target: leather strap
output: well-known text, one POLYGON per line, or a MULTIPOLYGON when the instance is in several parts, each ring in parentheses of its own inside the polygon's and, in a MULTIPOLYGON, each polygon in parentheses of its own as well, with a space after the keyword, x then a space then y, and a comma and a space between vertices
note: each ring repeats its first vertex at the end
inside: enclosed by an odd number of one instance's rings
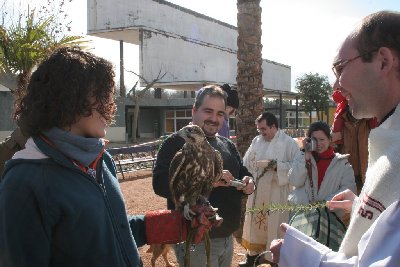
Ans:
POLYGON ((312 176, 312 168, 311 159, 307 159, 309 160, 306 160, 306 165, 309 181, 311 189, 312 201, 313 202, 315 201, 314 192, 314 188, 312 176))

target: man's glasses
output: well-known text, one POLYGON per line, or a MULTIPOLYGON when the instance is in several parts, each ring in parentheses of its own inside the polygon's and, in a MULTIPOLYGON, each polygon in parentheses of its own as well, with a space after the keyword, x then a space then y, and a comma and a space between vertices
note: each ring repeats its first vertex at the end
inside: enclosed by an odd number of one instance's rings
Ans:
POLYGON ((336 78, 338 79, 341 75, 345 66, 349 63, 355 60, 364 56, 372 53, 377 51, 377 49, 361 54, 350 59, 344 60, 340 60, 334 63, 332 69, 333 73, 334 73, 336 78))

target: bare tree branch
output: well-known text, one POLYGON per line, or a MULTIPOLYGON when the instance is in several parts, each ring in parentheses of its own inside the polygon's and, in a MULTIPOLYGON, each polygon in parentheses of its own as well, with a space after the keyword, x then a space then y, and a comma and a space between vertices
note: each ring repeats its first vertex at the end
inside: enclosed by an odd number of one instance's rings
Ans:
POLYGON ((162 69, 161 67, 158 73, 157 77, 150 82, 141 75, 131 70, 124 69, 128 72, 132 73, 140 79, 143 80, 146 85, 144 89, 142 91, 150 88, 156 83, 164 78, 164 77, 170 72, 166 71, 162 74, 162 69))
POLYGON ((134 112, 134 117, 132 125, 132 142, 136 144, 136 136, 138 123, 138 119, 140 110, 140 103, 146 92, 151 88, 159 81, 164 78, 168 71, 163 72, 161 67, 160 69, 157 76, 157 77, 150 82, 145 79, 144 77, 137 73, 131 70, 125 70, 136 75, 139 79, 128 93, 127 95, 130 99, 134 101, 135 105, 134 112), (140 80, 144 81, 145 85, 146 84, 145 88, 137 92, 137 87, 140 80))

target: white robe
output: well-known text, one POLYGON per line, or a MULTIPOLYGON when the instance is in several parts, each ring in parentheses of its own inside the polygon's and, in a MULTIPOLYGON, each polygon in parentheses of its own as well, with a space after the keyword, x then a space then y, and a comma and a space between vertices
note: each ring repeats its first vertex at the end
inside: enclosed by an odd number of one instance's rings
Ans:
POLYGON ((339 251, 344 253, 348 256, 353 256, 357 255, 357 244, 362 236, 372 224, 389 205, 400 198, 400 109, 398 105, 394 113, 379 126, 371 131, 369 137, 369 152, 368 167, 365 182, 359 197, 354 201, 353 206, 351 220, 346 234, 339 251))
MULTIPOLYGON (((285 134, 282 130, 278 130, 273 139, 269 143, 260 135, 254 138, 243 159, 244 164, 253 175, 257 188, 253 194, 249 196, 247 201, 246 210, 254 208, 260 208, 271 203, 286 203, 290 188, 288 182, 288 172, 291 167, 291 162, 299 150, 298 144, 289 136, 285 134), (262 168, 257 168, 256 163, 259 160, 277 159, 277 171, 268 171, 259 179, 256 178, 262 173, 262 168)), ((273 239, 278 238, 281 234, 279 230, 280 223, 288 221, 288 213, 282 213, 278 212, 268 215, 264 212, 250 213, 246 212, 242 240, 242 245, 250 251, 259 252, 264 251, 273 239)))
MULTIPOLYGON (((300 241, 296 246, 283 246, 281 250, 281 255, 287 255, 294 265, 289 264, 289 262, 278 266, 282 267, 289 266, 308 267, 319 266, 320 261, 325 261, 324 266, 347 266, 343 264, 352 259, 356 259, 351 266, 355 265, 359 258, 364 258, 365 262, 373 262, 375 257, 378 261, 386 251, 392 253, 394 249, 399 253, 399 221, 393 221, 387 217, 391 217, 391 213, 396 213, 398 218, 398 204, 396 211, 390 210, 387 213, 383 211, 400 198, 400 109, 398 104, 394 113, 381 125, 377 128, 371 130, 369 138, 369 160, 365 183, 359 197, 354 200, 350 224, 338 253, 330 252, 330 257, 324 260, 323 256, 330 251, 329 249, 320 244, 316 243, 309 239, 300 241), (307 259, 314 258, 314 264, 299 264, 295 255, 300 254, 299 258, 307 259), (385 213, 387 218, 376 224, 373 223, 385 213), (393 230, 390 223, 397 222, 393 230), (368 230, 370 237, 364 235, 368 230)), ((400 266, 400 262, 398 261, 390 265, 386 265, 377 263, 371 266, 400 266)), ((386 254, 397 260, 400 254, 386 254)), ((359 266, 370 266, 361 264, 362 260, 359 266)))
POLYGON ((279 267, 348 267, 352 266, 357 267, 400 267, 400 233, 399 229, 400 213, 400 202, 398 201, 390 205, 372 225, 359 241, 357 249, 358 256, 346 257, 344 253, 335 252, 315 241, 292 227, 288 229, 284 237, 284 244, 281 246, 279 267))

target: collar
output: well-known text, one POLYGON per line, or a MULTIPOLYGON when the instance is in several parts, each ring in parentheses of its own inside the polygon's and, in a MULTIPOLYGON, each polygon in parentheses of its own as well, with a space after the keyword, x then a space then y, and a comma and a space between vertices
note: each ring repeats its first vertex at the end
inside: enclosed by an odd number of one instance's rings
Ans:
POLYGON ((330 160, 334 158, 335 154, 335 153, 332 147, 330 145, 329 148, 325 151, 321 153, 319 153, 313 152, 313 155, 316 161, 318 162, 320 160, 330 160))
POLYGON ((383 121, 378 122, 378 126, 380 125, 387 119, 395 112, 397 106, 395 107, 387 114, 386 114, 382 120, 383 121))
POLYGON ((88 138, 81 136, 75 135, 70 132, 68 132, 56 127, 51 129, 43 132, 44 141, 54 147, 67 157, 70 159, 80 162, 83 166, 87 167, 101 154, 104 149, 105 145, 105 140, 100 138, 88 138))

